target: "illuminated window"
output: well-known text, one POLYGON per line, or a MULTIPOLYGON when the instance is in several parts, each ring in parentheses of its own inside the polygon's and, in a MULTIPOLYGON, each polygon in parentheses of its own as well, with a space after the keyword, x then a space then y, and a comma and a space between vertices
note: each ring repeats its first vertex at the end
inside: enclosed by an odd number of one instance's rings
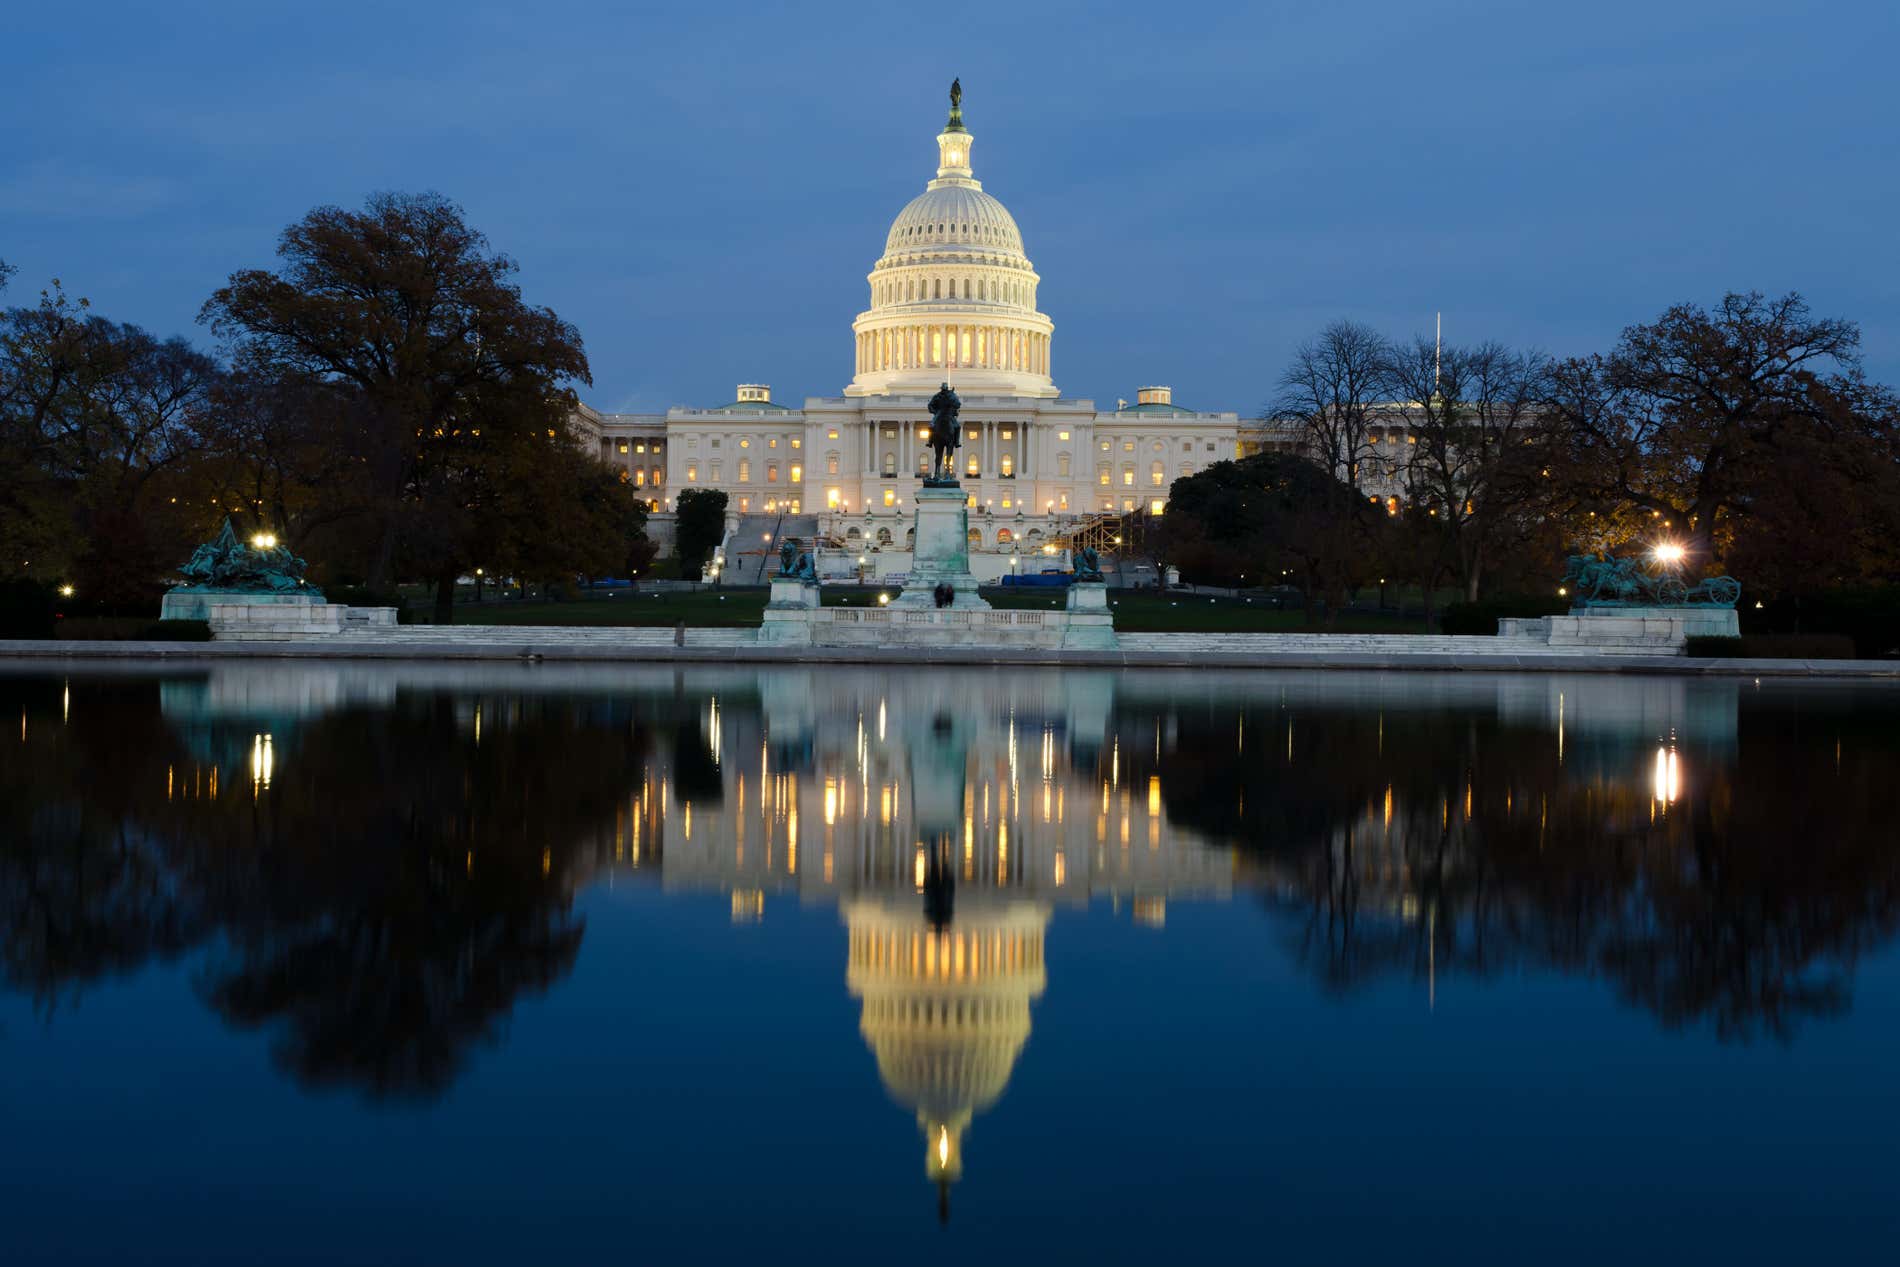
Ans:
POLYGON ((1057 456, 1058 476, 1066 478, 1070 476, 1071 456, 1067 453, 1062 453, 1057 456))
POLYGON ((1008 528, 1000 528, 997 533, 997 545, 1002 546, 1011 544, 1014 538, 1012 531, 1008 528))
POLYGON ((1162 463, 1156 461, 1151 468, 1151 484, 1156 487, 1161 486, 1164 482, 1165 478, 1164 469, 1162 463))
POLYGON ((634 482, 637 487, 644 487, 646 482, 646 472, 644 468, 635 468, 634 473, 634 482))
POLYGON ((1111 447, 1111 442, 1106 439, 1099 440, 1099 449, 1104 452, 1110 451, 1111 447))
POLYGON ((1135 442, 1132 440, 1124 440, 1122 447, 1123 451, 1131 453, 1135 450, 1135 442))
POLYGON ((837 440, 839 437, 839 432, 836 428, 828 429, 827 438, 833 440, 837 440))
POLYGON ((1014 473, 1013 455, 1005 452, 999 459, 1000 472, 1003 477, 1011 477, 1014 473))
POLYGON ((840 489, 833 487, 826 490, 826 499, 827 507, 834 510, 839 506, 841 498, 840 489))
POLYGON ((618 443, 618 452, 621 454, 627 454, 629 451, 629 446, 625 441, 618 443))
POLYGON ((918 427, 916 438, 920 440, 929 440, 929 427, 918 427))
POLYGON ((647 446, 644 442, 636 444, 635 451, 643 454, 647 452, 647 446))
POLYGON ((892 507, 895 503, 895 490, 887 487, 883 491, 883 504, 887 507, 892 507))
POLYGON ((790 468, 789 477, 789 481, 793 483, 802 483, 802 465, 798 464, 793 464, 790 468))
POLYGON ((1122 474, 1123 475, 1122 482, 1124 486, 1133 486, 1135 482, 1135 472, 1133 466, 1124 466, 1122 474))
POLYGON ((739 441, 739 447, 742 449, 749 449, 750 443, 749 437, 742 437, 739 441))
POLYGON ((1014 429, 1006 426, 1001 429, 1001 438, 1006 441, 1014 439, 1014 429))
POLYGON ((750 506, 750 498, 742 496, 739 500, 739 508, 742 513, 749 512, 750 506))
POLYGON ((1153 515, 1160 515, 1164 513, 1165 503, 1161 499, 1157 499, 1150 502, 1150 513, 1153 515))
POLYGON ((768 447, 774 449, 778 448, 779 442, 778 437, 771 437, 768 441, 768 447))
POLYGON ((897 435, 897 431, 896 426, 887 424, 881 430, 882 437, 886 439, 895 439, 897 435))
POLYGON ((1070 438, 1070 432, 1066 430, 1060 430, 1057 434, 1060 441, 1068 441, 1070 438))
POLYGON ((1058 509, 1067 512, 1070 508, 1068 494, 1064 493, 1059 496, 1058 509))
POLYGON ((1001 509, 1008 510, 1013 507, 1013 503, 1009 495, 1006 492, 1001 499, 1001 509))
POLYGON ((965 438, 970 441, 975 441, 981 439, 982 431, 980 424, 971 424, 964 428, 965 434, 965 438))
POLYGON ((1099 486, 1108 486, 1111 482, 1111 476, 1110 469, 1107 465, 1098 466, 1097 477, 1099 486))
POLYGON ((798 437, 793 437, 790 443, 792 449, 797 450, 802 449, 802 438, 798 437))
POLYGON ((826 458, 827 474, 835 475, 839 473, 840 465, 840 455, 835 452, 828 454, 826 458))
POLYGON ((777 483, 779 475, 779 468, 776 463, 772 463, 767 466, 766 478, 768 483, 777 483))
POLYGON ((742 484, 750 482, 750 463, 746 460, 741 460, 738 464, 738 482, 742 484))
POLYGON ((690 482, 697 481, 698 477, 698 469, 696 464, 688 464, 686 468, 686 479, 690 482))

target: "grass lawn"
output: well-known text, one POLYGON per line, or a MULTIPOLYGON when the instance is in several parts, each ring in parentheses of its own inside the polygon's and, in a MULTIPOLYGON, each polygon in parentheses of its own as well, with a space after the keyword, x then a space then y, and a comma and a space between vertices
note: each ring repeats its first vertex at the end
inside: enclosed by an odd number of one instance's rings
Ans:
MULTIPOLYGON (((690 627, 745 627, 760 624, 767 595, 762 589, 719 592, 622 594, 568 602, 512 602, 457 606, 457 625, 671 626, 682 619, 690 627)), ((1200 597, 1142 592, 1111 592, 1116 628, 1126 632, 1291 632, 1307 630, 1300 610, 1275 610, 1241 599, 1200 597)), ((1345 633, 1423 633, 1423 618, 1347 610, 1341 615, 1333 631, 1345 633)), ((1012 590, 984 590, 984 596, 995 608, 1056 610, 1064 600, 1062 595, 1012 590)), ((895 587, 829 587, 823 599, 826 606, 875 606, 878 593, 896 593, 895 587)))

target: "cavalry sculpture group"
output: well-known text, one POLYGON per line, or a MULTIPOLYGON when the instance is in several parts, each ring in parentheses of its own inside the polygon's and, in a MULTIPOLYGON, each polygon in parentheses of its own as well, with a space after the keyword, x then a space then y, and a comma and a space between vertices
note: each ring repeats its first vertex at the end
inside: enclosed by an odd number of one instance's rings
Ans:
POLYGON ((1733 607, 1740 596, 1740 584, 1728 575, 1707 578, 1691 583, 1672 570, 1649 571, 1638 558, 1578 555, 1568 557, 1564 585, 1575 607, 1686 606, 1733 607))

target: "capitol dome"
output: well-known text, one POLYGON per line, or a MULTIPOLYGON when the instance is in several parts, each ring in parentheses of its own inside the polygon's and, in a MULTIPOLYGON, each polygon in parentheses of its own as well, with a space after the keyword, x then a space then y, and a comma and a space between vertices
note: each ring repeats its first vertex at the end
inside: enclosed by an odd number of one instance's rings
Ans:
POLYGON ((846 395, 932 394, 946 380, 961 392, 1050 398, 1059 395, 1049 373, 1051 321, 1036 308, 1039 278, 1024 251, 1021 230, 1005 205, 983 190, 970 165, 974 136, 963 126, 959 100, 954 98, 950 119, 936 139, 939 152, 935 179, 895 217, 882 254, 868 274, 870 307, 855 319, 855 375, 846 395))
POLYGON ((1022 257, 1023 247, 1020 231, 1012 215, 997 198, 971 185, 945 185, 930 188, 916 197, 899 213, 886 240, 886 256, 894 256, 909 250, 959 247, 971 250, 1006 251, 1022 257))

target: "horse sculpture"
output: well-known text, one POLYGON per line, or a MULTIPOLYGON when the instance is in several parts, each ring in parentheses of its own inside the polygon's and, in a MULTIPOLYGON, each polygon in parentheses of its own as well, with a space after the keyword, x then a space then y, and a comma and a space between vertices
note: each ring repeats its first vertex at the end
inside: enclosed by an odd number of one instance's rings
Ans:
POLYGON ((925 481, 928 485, 956 486, 955 453, 960 444, 960 425, 958 419, 960 399, 945 381, 927 404, 932 418, 928 442, 932 453, 931 470, 925 481))

